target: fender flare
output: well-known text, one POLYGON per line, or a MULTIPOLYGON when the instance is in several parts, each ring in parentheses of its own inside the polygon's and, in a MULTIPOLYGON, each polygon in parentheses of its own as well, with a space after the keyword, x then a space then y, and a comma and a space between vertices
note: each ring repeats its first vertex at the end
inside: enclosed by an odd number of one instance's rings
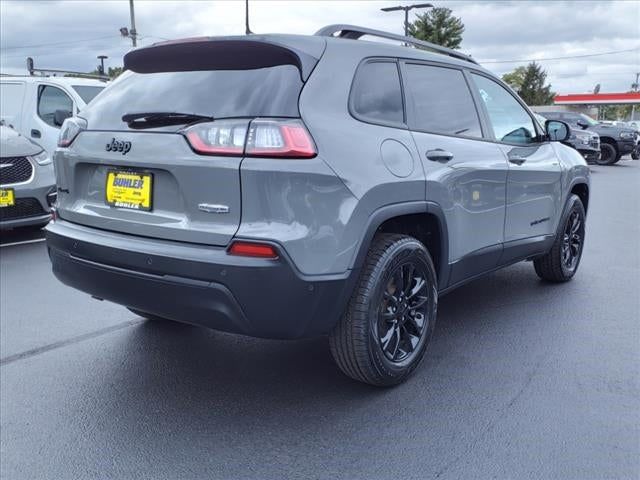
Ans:
POLYGON ((370 215, 366 226, 360 240, 353 263, 352 268, 358 270, 362 267, 374 236, 380 226, 386 221, 395 217, 412 214, 428 214, 432 215, 437 219, 440 232, 440 262, 438 274, 439 289, 445 288, 449 279, 449 258, 448 254, 449 246, 449 241, 447 225, 445 216, 441 206, 437 203, 429 201, 414 201, 409 202, 387 205, 376 210, 370 215))

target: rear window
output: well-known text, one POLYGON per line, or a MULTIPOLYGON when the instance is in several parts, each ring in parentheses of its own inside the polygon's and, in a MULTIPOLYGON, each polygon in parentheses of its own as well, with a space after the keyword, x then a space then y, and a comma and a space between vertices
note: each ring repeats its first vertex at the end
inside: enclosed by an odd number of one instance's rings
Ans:
POLYGON ((87 104, 102 91, 105 87, 97 86, 89 86, 73 85, 72 87, 78 94, 86 104, 87 104))
POLYGON ((364 64, 358 70, 354 82, 351 98, 351 107, 354 114, 363 120, 377 123, 402 124, 404 120, 403 101, 397 64, 393 62, 376 61, 364 64))
MULTIPOLYGON (((121 120, 125 113, 164 112, 193 113, 219 118, 238 117, 299 117, 298 98, 303 85, 298 68, 292 65, 280 65, 272 67, 256 69, 144 73, 125 72, 84 110, 82 116, 88 120, 90 129, 126 129, 127 125, 121 120)), ((175 130, 180 127, 173 126, 164 129, 175 130)))

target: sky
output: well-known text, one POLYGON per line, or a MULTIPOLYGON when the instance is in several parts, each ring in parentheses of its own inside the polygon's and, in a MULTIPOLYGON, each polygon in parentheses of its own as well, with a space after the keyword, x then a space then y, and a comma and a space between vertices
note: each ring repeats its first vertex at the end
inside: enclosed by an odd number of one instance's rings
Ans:
MULTIPOLYGON (((628 91, 640 69, 640 0, 604 1, 552 1, 431 1, 433 5, 449 7, 464 22, 465 29, 461 51, 470 54, 485 67, 498 74, 503 74, 533 59, 539 60, 548 73, 548 80, 556 93, 579 93, 592 91, 600 83, 602 92, 628 91), (549 59, 607 53, 608 54, 577 58, 549 59)), ((132 48, 130 39, 120 37, 119 28, 130 25, 128 0, 68 0, 60 1, 0 0, 0 73, 26 73, 25 57, 32 56, 37 67, 90 71, 97 65, 96 55, 107 55, 106 66, 122 66, 122 55, 132 48)), ((399 33, 403 31, 403 12, 383 13, 379 8, 398 5, 398 0, 384 1, 325 1, 295 0, 285 1, 250 0, 250 28, 257 33, 289 33, 312 34, 323 26, 335 23, 354 24, 399 33)), ((207 35, 244 35, 244 1, 184 0, 135 0, 136 25, 142 47, 166 39, 207 35)))

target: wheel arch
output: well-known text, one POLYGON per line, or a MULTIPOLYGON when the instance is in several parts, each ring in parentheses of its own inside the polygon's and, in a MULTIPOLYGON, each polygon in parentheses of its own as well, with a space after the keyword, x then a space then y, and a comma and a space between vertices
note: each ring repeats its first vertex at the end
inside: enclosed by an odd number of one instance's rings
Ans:
POLYGON ((571 185, 570 193, 578 196, 582 202, 586 213, 588 211, 589 197, 590 192, 589 191, 589 186, 585 181, 578 180, 571 185))
POLYGON ((424 201, 388 205, 377 210, 370 216, 359 245, 354 264, 354 268, 358 269, 362 267, 368 251, 376 233, 380 232, 405 234, 415 237, 425 245, 431 255, 438 277, 439 289, 444 288, 448 281, 449 272, 448 255, 448 231, 444 214, 438 203, 424 201))

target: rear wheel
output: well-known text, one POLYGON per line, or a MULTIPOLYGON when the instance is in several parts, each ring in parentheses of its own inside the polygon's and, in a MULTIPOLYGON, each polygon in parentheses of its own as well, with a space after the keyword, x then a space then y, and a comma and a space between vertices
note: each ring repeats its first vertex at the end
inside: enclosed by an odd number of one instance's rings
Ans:
POLYGON ((553 246, 548 253, 535 259, 534 266, 537 275, 542 279, 554 282, 564 282, 570 280, 575 274, 580 262, 584 244, 585 232, 585 211, 580 198, 576 195, 572 195, 569 200, 559 226, 553 246))
POLYGON ((600 165, 611 165, 615 163, 618 158, 618 154, 616 149, 611 143, 602 142, 600 146, 601 154, 600 158, 596 161, 600 165))
POLYGON ((375 238, 367 256, 360 278, 345 313, 329 338, 332 354, 340 369, 353 379, 376 386, 392 386, 405 380, 421 362, 435 325, 437 306, 437 287, 435 270, 431 257, 422 243, 409 236, 393 234, 380 234, 375 238))

